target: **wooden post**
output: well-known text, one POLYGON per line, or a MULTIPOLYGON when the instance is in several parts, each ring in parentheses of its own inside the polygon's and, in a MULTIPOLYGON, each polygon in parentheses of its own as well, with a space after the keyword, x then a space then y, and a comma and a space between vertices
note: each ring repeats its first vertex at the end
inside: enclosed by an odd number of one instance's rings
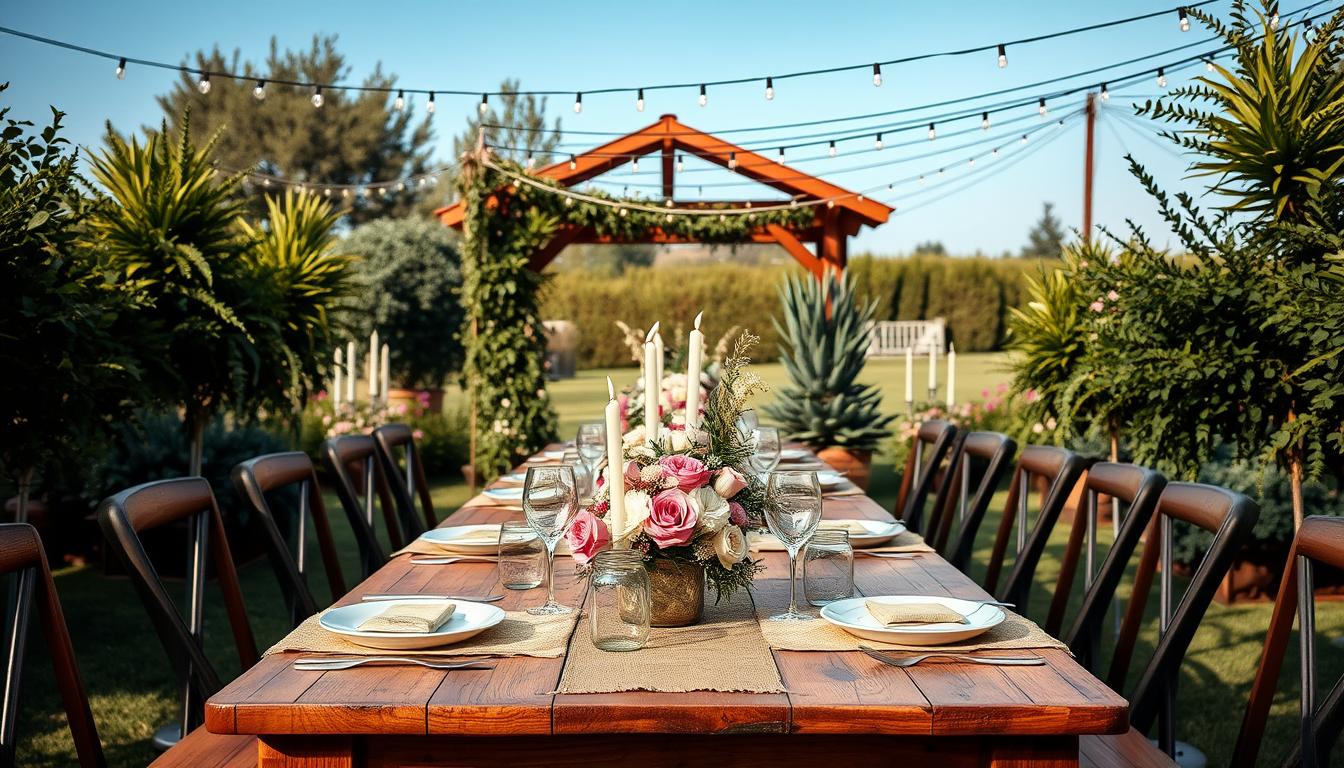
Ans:
POLYGON ((1086 97, 1086 129, 1084 171, 1084 186, 1082 239, 1084 243, 1090 242, 1092 226, 1093 186, 1094 131, 1097 109, 1095 95, 1089 92, 1086 97))
POLYGON ((672 137, 665 137, 662 142, 662 189, 664 200, 674 200, 675 183, 674 172, 675 168, 674 159, 674 143, 672 137))

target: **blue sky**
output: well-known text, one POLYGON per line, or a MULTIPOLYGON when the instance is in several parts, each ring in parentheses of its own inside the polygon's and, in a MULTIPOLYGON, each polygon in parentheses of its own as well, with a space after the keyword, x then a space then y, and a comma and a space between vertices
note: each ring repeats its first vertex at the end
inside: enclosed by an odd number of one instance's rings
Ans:
MULTIPOLYGON (((401 3, 304 2, 152 3, 124 0, 113 3, 11 2, 0 24, 126 55, 175 62, 212 45, 261 61, 274 34, 282 47, 305 47, 314 33, 338 34, 357 82, 379 62, 407 87, 494 89, 503 77, 519 77, 525 88, 571 90, 768 75, 993 43, 1153 11, 1172 10, 1156 19, 1008 49, 1009 67, 998 69, 992 52, 886 67, 883 87, 874 88, 868 70, 775 82, 775 100, 765 101, 762 83, 710 89, 707 107, 698 107, 696 88, 647 94, 646 112, 637 113, 631 95, 586 96, 582 114, 574 115, 570 95, 550 99, 550 114, 561 116, 564 129, 628 132, 670 111, 692 126, 711 131, 814 120, 895 110, 1012 87, 1155 53, 1209 37, 1197 27, 1182 34, 1174 8, 1162 2, 1040 2, 880 3, 684 2, 672 5, 627 2, 401 3)), ((824 146, 789 153, 796 166, 853 190, 876 188, 874 196, 898 207, 889 224, 856 237, 850 252, 900 253, 923 241, 940 240, 954 253, 1017 251, 1045 201, 1051 201, 1067 226, 1080 226, 1084 123, 1051 124, 1075 109, 1081 95, 1052 101, 1048 120, 1040 120, 1033 105, 993 115, 990 132, 949 133, 978 126, 978 118, 942 126, 937 142, 924 139, 925 128, 883 136, 887 147, 875 153, 871 137, 841 145, 841 157, 827 159, 824 146), (909 157, 979 140, 984 144, 922 160, 909 157), (884 190, 887 181, 926 175, 924 185, 912 180, 884 190), (876 162, 886 166, 851 173, 838 170, 876 162), (1002 144, 1000 157, 967 160, 1002 144), (1020 132, 1035 130, 1026 146, 1015 139, 1020 132)), ((0 78, 12 82, 3 100, 13 116, 45 122, 49 103, 67 112, 68 139, 97 147, 105 119, 123 130, 159 120, 154 96, 168 89, 176 73, 132 67, 122 82, 112 75, 116 63, 4 36, 0 40, 0 78)), ((1131 118, 1130 99, 1115 91, 1098 119, 1095 220, 1119 230, 1130 217, 1165 239, 1152 205, 1128 172, 1122 155, 1132 151, 1168 188, 1197 188, 1182 179, 1187 162, 1131 118)), ((801 134, 848 134, 893 121, 910 121, 945 109, 832 126, 730 135, 773 158, 774 143, 801 134)), ((438 96, 435 120, 440 158, 449 160, 452 139, 478 98, 438 96)), ((725 171, 687 173, 679 197, 762 196, 747 187, 695 188, 741 180, 725 171)), ((1200 48, 1004 98, 1025 99, 1058 88, 1115 78, 1205 50, 1200 48)), ((608 189, 658 182, 651 163, 636 177, 617 170, 608 189)), ((1122 91, 1131 98, 1157 95, 1157 84, 1148 79, 1122 91)), ((1170 88, 1203 71, 1199 66, 1168 76, 1170 88)), ((580 150, 598 138, 566 135, 565 144, 580 150)))

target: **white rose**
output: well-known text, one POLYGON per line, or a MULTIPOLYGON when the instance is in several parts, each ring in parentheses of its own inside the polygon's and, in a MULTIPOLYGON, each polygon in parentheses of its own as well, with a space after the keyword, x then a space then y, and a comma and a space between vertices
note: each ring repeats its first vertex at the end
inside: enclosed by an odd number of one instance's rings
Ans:
POLYGON ((641 445, 645 443, 645 436, 644 425, 640 424, 624 434, 622 438, 623 445, 627 446, 636 445, 641 445))
MULTIPOLYGON (((624 497, 625 503, 624 527, 621 531, 612 531, 613 542, 618 541, 625 541, 634 536, 640 529, 643 522, 649 517, 651 502, 650 496, 640 491, 627 491, 624 497)), ((610 521, 610 514, 607 519, 610 521)))
POLYGON ((684 430, 669 430, 670 435, 669 444, 672 451, 677 452, 689 451, 692 447, 692 442, 690 438, 684 430))
POLYGON ((726 569, 730 569, 736 564, 746 558, 748 551, 747 541, 742 529, 734 525, 725 525, 714 539, 714 549, 721 565, 726 569))
POLYGON ((722 497, 711 487, 706 486, 695 489, 688 495, 698 508, 699 514, 697 528, 697 533, 715 533, 721 530, 728 523, 730 516, 730 509, 727 501, 722 497))

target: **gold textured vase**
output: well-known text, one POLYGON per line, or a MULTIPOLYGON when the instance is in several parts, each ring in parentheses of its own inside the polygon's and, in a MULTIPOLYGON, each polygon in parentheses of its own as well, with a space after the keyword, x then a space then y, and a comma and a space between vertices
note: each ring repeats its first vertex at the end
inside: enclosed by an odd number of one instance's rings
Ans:
POLYGON ((656 627, 674 627, 685 626, 699 622, 703 615, 706 584, 705 569, 701 566, 663 558, 657 558, 651 561, 648 570, 650 582, 651 612, 651 626, 656 627))

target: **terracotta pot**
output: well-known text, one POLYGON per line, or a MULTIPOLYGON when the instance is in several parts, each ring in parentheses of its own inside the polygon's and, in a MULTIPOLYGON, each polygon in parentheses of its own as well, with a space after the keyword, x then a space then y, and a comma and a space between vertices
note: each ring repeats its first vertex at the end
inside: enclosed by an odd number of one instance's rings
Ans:
POLYGON ((654 558, 648 568, 650 584, 651 612, 651 625, 655 627, 678 627, 697 623, 702 619, 706 584, 705 569, 701 566, 679 561, 662 558, 654 558))
POLYGON ((831 446, 817 452, 818 457, 824 462, 845 476, 855 485, 866 492, 869 488, 872 456, 871 451, 863 450, 857 451, 837 446, 831 446))
POLYGON ((442 389, 417 390, 398 388, 389 388, 387 396, 389 403, 403 403, 409 406, 417 405, 421 400, 422 394, 428 393, 428 400, 427 411, 431 413, 440 413, 443 408, 444 393, 442 389))

